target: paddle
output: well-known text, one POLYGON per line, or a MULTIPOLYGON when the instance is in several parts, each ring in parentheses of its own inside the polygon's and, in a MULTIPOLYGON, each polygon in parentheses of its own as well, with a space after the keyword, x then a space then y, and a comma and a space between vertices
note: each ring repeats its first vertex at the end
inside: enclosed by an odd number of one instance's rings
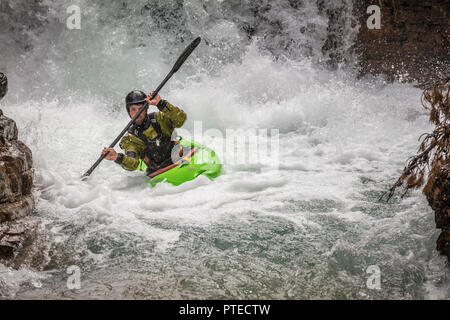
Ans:
MULTIPOLYGON (((202 40, 199 36, 189 44, 177 60, 171 70, 165 78, 153 93, 150 98, 146 98, 144 105, 130 121, 127 125, 111 144, 108 148, 113 148, 121 138, 128 130, 133 124, 143 111, 147 109, 149 105, 148 101, 154 100, 154 98, 166 83, 170 79, 174 73, 176 73, 185 61, 202 40)), ((99 157, 97 161, 94 163, 90 169, 86 171, 81 178, 85 180, 93 171, 107 155, 109 153, 105 153, 99 157)))

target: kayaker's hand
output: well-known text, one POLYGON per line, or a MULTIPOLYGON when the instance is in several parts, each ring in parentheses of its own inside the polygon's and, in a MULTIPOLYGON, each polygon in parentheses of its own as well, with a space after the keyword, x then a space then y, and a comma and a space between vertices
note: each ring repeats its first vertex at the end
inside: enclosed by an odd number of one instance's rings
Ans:
MULTIPOLYGON (((149 101, 148 100, 149 104, 153 105, 157 105, 161 99, 158 93, 154 98, 154 99, 149 101)), ((154 91, 152 91, 148 97, 149 98, 150 98, 154 91)))
POLYGON ((116 151, 112 148, 107 148, 105 147, 102 151, 102 155, 108 152, 109 152, 105 158, 108 160, 116 160, 118 155, 116 151))

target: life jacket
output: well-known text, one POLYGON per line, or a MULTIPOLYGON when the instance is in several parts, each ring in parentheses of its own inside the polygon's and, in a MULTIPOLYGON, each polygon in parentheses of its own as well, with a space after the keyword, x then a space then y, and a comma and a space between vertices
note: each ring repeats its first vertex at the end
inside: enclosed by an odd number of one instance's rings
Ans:
POLYGON ((146 146, 141 159, 147 164, 147 175, 159 169, 172 164, 171 153, 173 148, 178 141, 173 141, 170 136, 163 134, 160 126, 156 118, 156 112, 154 112, 149 114, 144 122, 140 125, 135 124, 129 129, 129 133, 133 134, 144 142, 146 146), (153 139, 149 139, 143 132, 149 128, 149 126, 152 126, 158 135, 153 139))

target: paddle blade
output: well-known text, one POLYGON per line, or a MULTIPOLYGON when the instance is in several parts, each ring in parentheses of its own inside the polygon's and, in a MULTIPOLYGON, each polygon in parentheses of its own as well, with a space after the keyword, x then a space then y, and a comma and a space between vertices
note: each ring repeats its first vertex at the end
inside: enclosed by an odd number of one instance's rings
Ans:
POLYGON ((172 69, 171 73, 174 73, 178 71, 178 70, 184 62, 198 45, 201 41, 201 37, 197 37, 196 39, 192 41, 190 45, 187 47, 186 48, 175 63, 172 69))

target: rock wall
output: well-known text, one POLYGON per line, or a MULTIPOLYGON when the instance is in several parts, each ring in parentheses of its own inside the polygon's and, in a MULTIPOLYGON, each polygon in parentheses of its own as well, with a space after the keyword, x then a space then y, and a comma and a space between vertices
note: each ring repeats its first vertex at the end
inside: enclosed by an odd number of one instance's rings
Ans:
POLYGON ((420 86, 424 88, 447 79, 450 75, 450 1, 446 0, 354 0, 355 12, 361 26, 359 32, 355 47, 360 59, 360 75, 373 74, 384 74, 388 80, 400 79, 409 80, 417 80, 420 86), (381 10, 381 29, 368 29, 367 20, 371 14, 367 13, 367 8, 371 5, 378 5, 381 10))
MULTIPOLYGON (((3 114, 2 110, 0 110, 0 259, 10 259, 17 255, 17 254, 33 233, 34 225, 24 221, 17 220, 33 213, 34 207, 34 200, 32 194, 33 181, 32 160, 31 150, 23 143, 18 138, 18 130, 15 122, 3 114)), ((7 78, 0 72, 0 99, 7 93, 7 78)))

